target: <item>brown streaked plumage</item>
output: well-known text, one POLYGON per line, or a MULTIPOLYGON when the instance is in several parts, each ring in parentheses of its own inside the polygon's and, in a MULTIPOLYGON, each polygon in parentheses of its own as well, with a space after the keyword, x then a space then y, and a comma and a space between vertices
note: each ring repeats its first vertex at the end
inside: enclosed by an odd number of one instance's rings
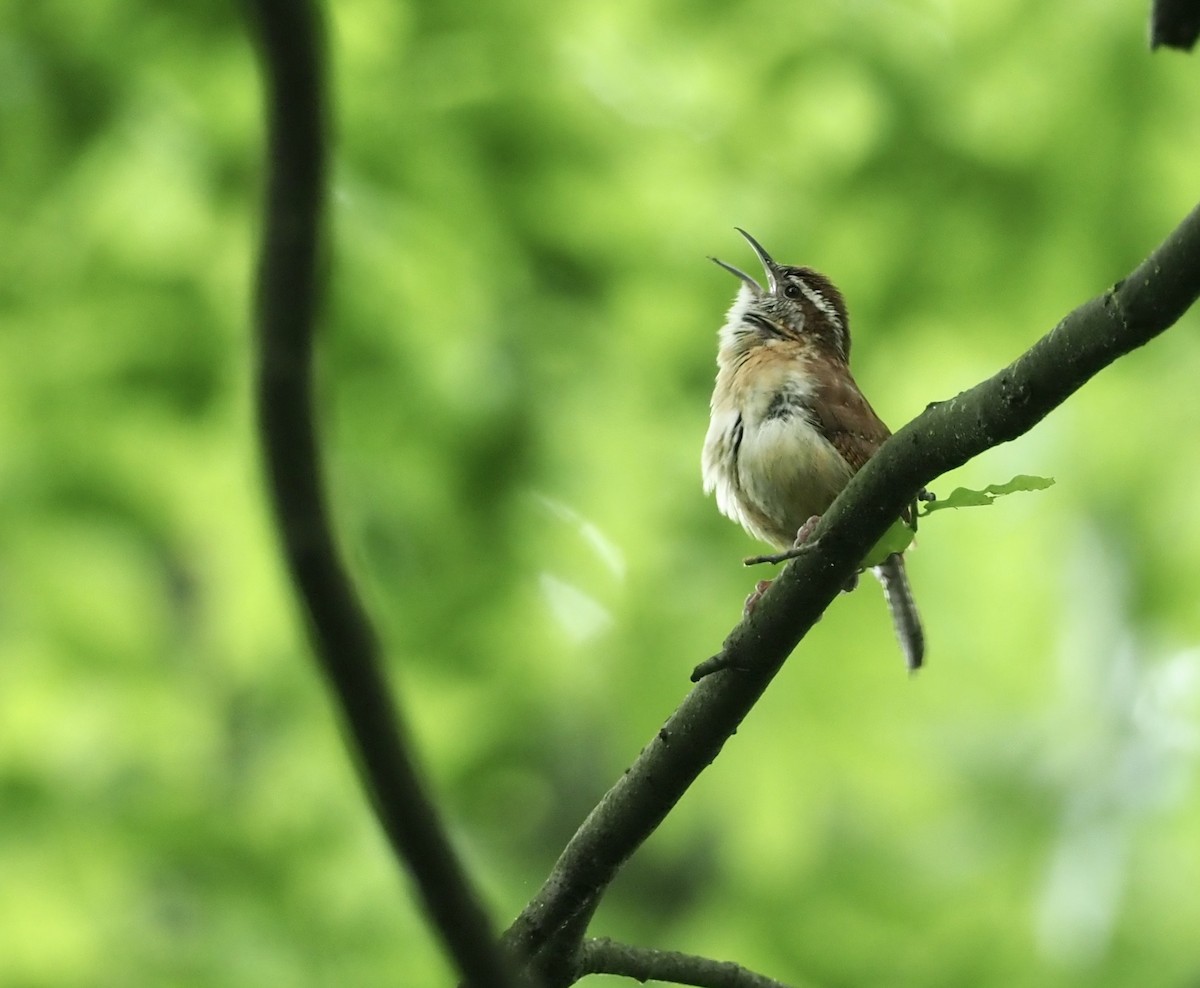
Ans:
MULTIPOLYGON (((705 492, 715 493, 719 509, 757 537, 781 549, 790 548, 806 521, 821 514, 891 433, 859 390, 849 368, 850 335, 845 300, 829 279, 807 267, 777 265, 753 237, 739 230, 755 250, 766 272, 767 287, 723 261, 715 261, 743 281, 719 335, 718 374, 711 402, 711 419, 702 458, 705 492)), ((896 554, 874 569, 884 588, 898 636, 912 670, 923 664, 924 636, 909 589, 902 556, 896 554)))

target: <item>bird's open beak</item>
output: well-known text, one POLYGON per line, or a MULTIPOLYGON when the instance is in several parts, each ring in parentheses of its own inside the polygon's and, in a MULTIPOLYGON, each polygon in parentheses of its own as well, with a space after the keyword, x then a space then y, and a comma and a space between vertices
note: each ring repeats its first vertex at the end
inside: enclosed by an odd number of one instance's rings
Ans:
MULTIPOLYGON (((777 282, 776 276, 777 266, 771 257, 753 237, 742 228, 734 228, 748 241, 763 265, 767 278, 768 292, 775 293, 777 282)), ((709 257, 712 261, 742 280, 758 296, 764 295, 764 291, 760 284, 752 277, 743 271, 715 257, 709 257)))
POLYGON ((745 283, 751 290, 756 297, 763 295, 763 289, 754 278, 741 270, 715 257, 708 258, 721 267, 733 274, 745 283))
POLYGON ((768 290, 773 294, 777 288, 777 276, 778 266, 767 252, 756 239, 743 229, 734 227, 747 241, 755 252, 763 266, 767 277, 768 290))

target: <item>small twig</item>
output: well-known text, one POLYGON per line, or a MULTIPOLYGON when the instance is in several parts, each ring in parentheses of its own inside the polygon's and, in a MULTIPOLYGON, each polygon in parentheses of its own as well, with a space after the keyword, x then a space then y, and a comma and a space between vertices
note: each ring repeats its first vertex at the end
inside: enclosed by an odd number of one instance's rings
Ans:
POLYGON ((769 554, 750 557, 743 560, 743 565, 748 566, 764 563, 779 563, 794 559, 816 548, 818 540, 813 536, 821 520, 819 515, 814 515, 806 520, 796 533, 795 540, 790 548, 777 554, 769 554))
POLYGON ((730 652, 724 650, 716 654, 696 665, 690 676, 690 682, 697 683, 702 679, 724 669, 737 668, 734 657, 730 652))
POLYGON ((641 982, 653 980, 707 988, 789 988, 786 984, 749 970, 735 963, 676 952, 639 947, 617 942, 606 938, 586 939, 580 949, 578 975, 605 974, 629 977, 641 982))
POLYGON ((815 541, 803 544, 775 554, 765 554, 743 558, 743 565, 747 567, 763 564, 778 564, 792 560, 812 550, 815 546, 815 541))

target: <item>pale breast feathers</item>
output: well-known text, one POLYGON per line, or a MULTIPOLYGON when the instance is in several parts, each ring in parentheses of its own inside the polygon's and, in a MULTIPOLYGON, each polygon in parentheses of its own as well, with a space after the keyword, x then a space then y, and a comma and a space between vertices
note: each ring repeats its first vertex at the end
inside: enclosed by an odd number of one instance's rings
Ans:
POLYGON ((702 453, 702 474, 705 493, 715 494, 719 510, 726 516, 745 524, 742 517, 736 484, 738 475, 737 460, 743 437, 743 423, 741 414, 738 409, 731 407, 718 408, 714 406, 702 453))
POLYGON ((747 423, 739 457, 740 488, 753 509, 750 513, 759 521, 750 529, 755 535, 781 547, 791 544, 799 527, 811 516, 823 513, 854 471, 821 429, 812 408, 811 398, 802 388, 792 385, 783 387, 769 398, 752 424, 747 423))
POLYGON ((723 400, 715 402, 703 458, 705 490, 716 492, 719 509, 759 538, 781 546, 791 544, 798 527, 812 515, 823 512, 854 470, 827 436, 815 408, 818 383, 802 362, 777 360, 762 363, 752 357, 735 368, 727 368, 729 388, 717 388, 723 400))

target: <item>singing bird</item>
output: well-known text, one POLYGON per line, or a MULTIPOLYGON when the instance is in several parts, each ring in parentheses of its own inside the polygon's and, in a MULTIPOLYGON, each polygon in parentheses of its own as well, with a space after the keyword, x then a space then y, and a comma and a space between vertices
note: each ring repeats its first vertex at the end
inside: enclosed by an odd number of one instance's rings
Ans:
MULTIPOLYGON (((715 495, 720 512, 741 524, 750 534, 782 550, 796 544, 891 433, 858 388, 849 368, 850 340, 848 314, 843 296, 830 279, 810 268, 778 264, 751 235, 738 228, 755 252, 765 271, 766 289, 742 270, 715 258, 711 259, 741 280, 738 293, 719 332, 718 372, 711 402, 711 418, 702 453, 703 489, 715 495)), ((897 635, 911 671, 921 667, 924 656, 924 636, 900 554, 893 554, 873 570, 883 586, 897 635)))

